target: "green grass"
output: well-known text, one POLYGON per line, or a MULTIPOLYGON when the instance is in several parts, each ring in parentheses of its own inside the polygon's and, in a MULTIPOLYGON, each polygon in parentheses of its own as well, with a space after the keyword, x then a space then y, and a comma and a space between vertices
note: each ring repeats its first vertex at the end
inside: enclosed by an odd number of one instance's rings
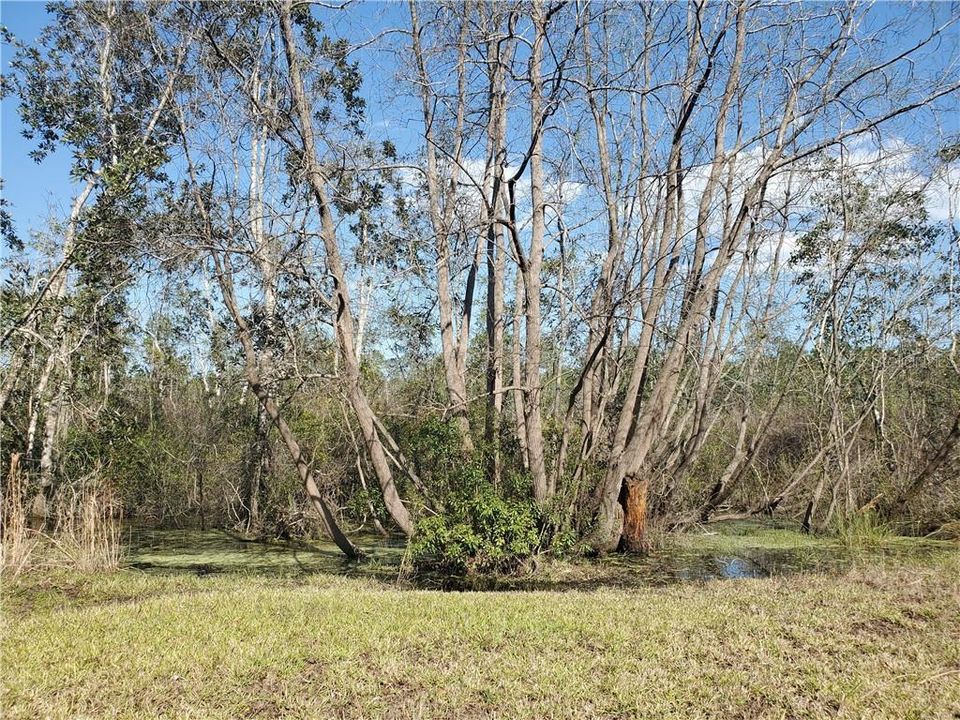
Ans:
POLYGON ((756 549, 773 551, 788 550, 813 550, 833 547, 833 537, 802 533, 795 529, 778 527, 757 521, 739 521, 713 525, 701 532, 693 531, 672 537, 669 543, 691 550, 722 553, 735 553, 742 550, 752 550, 756 549))
POLYGON ((397 589, 375 580, 318 573, 289 576, 235 573, 202 576, 126 570, 107 575, 83 576, 63 571, 28 574, 4 586, 2 717, 339 718, 786 718, 793 717, 950 718, 960 708, 960 555, 954 551, 921 558, 874 556, 838 574, 798 574, 774 578, 583 592, 449 593, 397 589))

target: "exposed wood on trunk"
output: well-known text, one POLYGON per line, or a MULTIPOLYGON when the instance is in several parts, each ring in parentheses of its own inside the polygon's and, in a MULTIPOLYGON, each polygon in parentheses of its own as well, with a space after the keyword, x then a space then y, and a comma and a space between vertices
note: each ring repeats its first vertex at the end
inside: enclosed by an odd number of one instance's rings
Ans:
POLYGON ((626 478, 622 488, 621 504, 623 508, 623 529, 621 541, 624 551, 640 553, 649 549, 649 540, 647 534, 647 522, 649 482, 644 479, 626 478))

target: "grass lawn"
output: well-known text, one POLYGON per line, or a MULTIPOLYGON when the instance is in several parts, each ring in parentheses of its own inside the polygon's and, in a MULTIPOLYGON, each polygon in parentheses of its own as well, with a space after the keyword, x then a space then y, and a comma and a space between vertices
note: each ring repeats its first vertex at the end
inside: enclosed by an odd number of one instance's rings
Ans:
POLYGON ((925 557, 874 557, 842 571, 640 588, 558 592, 448 593, 397 589, 376 580, 323 574, 272 576, 233 573, 202 576, 125 570, 95 577, 52 571, 31 573, 3 586, 3 717, 338 718, 960 718, 960 551, 925 557))

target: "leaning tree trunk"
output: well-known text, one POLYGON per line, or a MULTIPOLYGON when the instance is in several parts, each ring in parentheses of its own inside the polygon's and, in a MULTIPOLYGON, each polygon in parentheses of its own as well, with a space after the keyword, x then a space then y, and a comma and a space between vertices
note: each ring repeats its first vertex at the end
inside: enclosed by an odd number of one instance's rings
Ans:
POLYGON ((269 416, 274 423, 292 458, 309 497, 314 506, 320 513, 329 535, 345 555, 355 560, 363 557, 362 551, 342 532, 329 504, 319 491, 309 462, 302 451, 293 433, 281 415, 275 401, 259 382, 255 366, 251 369, 248 364, 247 375, 248 383, 269 416))
MULTIPOLYGON (((245 378, 248 386, 257 398, 267 416, 276 427, 281 438, 286 446, 312 504, 317 510, 328 534, 344 554, 351 558, 361 558, 363 554, 343 533, 330 506, 320 492, 313 475, 312 464, 305 455, 294 434, 283 418, 276 402, 262 380, 256 351, 250 327, 240 311, 234 290, 232 273, 228 263, 212 250, 210 254, 224 303, 235 324, 243 350, 245 378)), ((216 247, 215 233, 207 202, 201 192, 193 164, 188 153, 187 162, 194 198, 203 221, 207 242, 210 247, 216 247)), ((186 141, 187 134, 181 115, 181 133, 186 141)))
POLYGON ((922 468, 901 492, 886 502, 880 502, 878 512, 881 516, 889 518, 918 495, 921 491, 934 477, 940 468, 944 466, 960 443, 960 412, 955 417, 949 431, 941 443, 928 457, 926 462, 922 468))
POLYGON ((313 109, 307 97, 301 73, 292 15, 292 2, 287 0, 280 6, 280 20, 289 75, 292 109, 300 123, 298 136, 302 145, 303 168, 321 220, 321 238, 325 247, 327 268, 334 284, 334 325, 343 366, 347 396, 356 415, 379 483, 387 510, 402 531, 409 537, 414 533, 414 524, 409 512, 400 499, 383 445, 375 424, 374 415, 361 384, 359 361, 355 351, 354 332, 355 328, 345 273, 332 216, 332 206, 328 197, 325 178, 318 159, 313 124, 313 109))
MULTIPOLYGON (((343 533, 327 501, 320 492, 315 480, 311 463, 304 453, 296 437, 282 416, 277 403, 262 379, 250 328, 240 312, 233 287, 232 274, 225 262, 221 262, 216 254, 212 253, 224 301, 237 329, 244 352, 244 367, 247 384, 258 400, 266 415, 275 426, 291 457, 312 504, 319 513, 329 536, 348 557, 356 559, 364 555, 343 533)), ((208 227, 210 232, 209 219, 205 217, 208 227)))

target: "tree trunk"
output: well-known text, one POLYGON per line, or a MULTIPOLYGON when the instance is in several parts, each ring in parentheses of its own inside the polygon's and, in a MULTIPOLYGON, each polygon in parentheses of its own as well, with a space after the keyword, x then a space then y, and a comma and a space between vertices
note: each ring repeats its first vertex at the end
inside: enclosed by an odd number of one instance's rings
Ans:
POLYGON ((0 385, 0 415, 2 415, 6 407, 7 402, 13 390, 19 381, 19 377, 25 363, 26 351, 26 346, 21 346, 14 354, 4 375, 2 385, 0 385))
POLYGON ((535 502, 542 503, 549 499, 549 493, 541 412, 541 273, 544 250, 545 218, 543 155, 543 134, 544 112, 542 94, 541 63, 546 34, 546 18, 541 0, 533 0, 532 13, 535 33, 530 62, 530 111, 532 140, 530 158, 531 177, 530 181, 532 210, 530 247, 523 274, 525 295, 526 365, 525 421, 529 461, 535 502))
POLYGON ((282 417, 274 400, 258 382, 256 370, 248 367, 247 376, 251 389, 263 405, 266 412, 276 426, 294 461, 309 498, 319 512, 330 536, 345 555, 355 560, 363 557, 362 551, 351 542, 342 531, 329 505, 318 489, 310 465, 291 430, 282 417))
MULTIPOLYGON (((243 350, 246 384, 258 399, 267 416, 276 427, 293 461, 310 500, 319 513, 328 534, 344 554, 351 558, 358 559, 364 555, 343 533, 330 506, 320 492, 314 478, 310 463, 304 454, 296 438, 282 416, 274 398, 263 384, 258 365, 257 355, 250 328, 240 311, 234 290, 232 272, 226 260, 222 261, 216 250, 211 250, 210 254, 224 303, 235 324, 243 350)), ((187 162, 195 200, 204 222, 206 239, 210 247, 216 247, 214 230, 207 203, 202 194, 192 161, 187 153, 187 162)), ((185 125, 180 125, 185 143, 187 137, 185 125)), ((289 13, 286 19, 289 25, 289 13)))
MULTIPOLYGON (((309 461, 303 452, 294 434, 283 418, 274 398, 263 384, 258 365, 256 352, 249 326, 240 312, 233 287, 232 274, 225 262, 221 262, 217 255, 212 253, 224 302, 235 323, 244 352, 244 367, 247 384, 258 400, 267 416, 276 427, 296 467, 311 502, 318 511, 328 534, 342 551, 350 558, 359 559, 364 555, 343 533, 329 505, 318 489, 309 461)), ((207 218, 208 232, 212 233, 208 216, 207 218)))
POLYGON ((383 496, 388 512, 404 533, 410 537, 414 532, 413 520, 399 497, 385 452, 374 424, 373 414, 360 382, 360 367, 355 351, 355 328, 344 268, 339 248, 324 176, 317 155, 313 124, 313 111, 306 94, 301 74, 292 17, 292 2, 287 0, 279 7, 284 49, 289 73, 292 108, 300 122, 299 133, 303 149, 302 161, 307 179, 321 219, 321 238, 324 244, 328 271, 334 282, 334 325, 342 362, 347 395, 357 417, 383 496))
POLYGON ((521 271, 518 269, 515 276, 514 301, 512 324, 512 371, 513 375, 512 382, 514 389, 512 393, 514 406, 515 430, 524 469, 529 471, 529 457, 524 417, 523 382, 523 371, 521 357, 522 350, 521 343, 521 319, 523 315, 523 284, 521 271))
POLYGON ((623 508, 623 527, 621 541, 621 548, 627 552, 642 553, 649 549, 649 542, 647 536, 647 513, 649 484, 647 480, 630 477, 625 480, 622 489, 620 502, 623 508))
POLYGON ((468 454, 473 452, 474 446, 469 421, 465 370, 471 297, 466 298, 462 320, 467 332, 456 333, 454 326, 454 313, 450 275, 450 246, 463 141, 466 100, 466 35, 469 25, 467 17, 463 18, 459 40, 457 69, 458 87, 456 126, 454 133, 455 148, 450 170, 449 180, 444 191, 436 156, 434 133, 435 105, 420 38, 421 33, 416 0, 410 0, 412 46, 420 83, 424 126, 426 163, 425 174, 428 192, 431 222, 434 234, 437 264, 437 298, 439 311, 441 350, 447 393, 453 418, 459 428, 464 450, 468 454))
POLYGON ((504 273, 505 267, 502 237, 495 224, 491 222, 488 227, 487 250, 487 320, 486 327, 487 349, 486 388, 487 396, 485 422, 485 432, 488 455, 488 475, 495 486, 499 485, 501 473, 500 431, 503 400, 504 310, 504 273))
POLYGON ((247 532, 257 534, 263 530, 262 500, 265 495, 267 482, 272 472, 272 455, 269 436, 272 423, 263 406, 258 403, 257 410, 256 429, 250 466, 248 470, 248 482, 246 502, 247 510, 247 532))

